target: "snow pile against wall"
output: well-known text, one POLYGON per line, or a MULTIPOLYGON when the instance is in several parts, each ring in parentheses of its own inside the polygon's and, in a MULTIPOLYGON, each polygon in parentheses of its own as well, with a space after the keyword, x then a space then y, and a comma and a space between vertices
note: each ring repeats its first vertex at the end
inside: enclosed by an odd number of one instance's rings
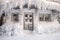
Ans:
POLYGON ((19 27, 20 27, 18 23, 14 24, 13 23, 7 23, 1 26, 0 28, 0 35, 4 36, 5 35, 5 36, 15 36, 15 35, 18 35, 20 33, 20 28, 19 27), (19 26, 19 27, 18 27, 19 26))
MULTIPOLYGON (((56 20, 53 22, 47 22, 49 23, 45 22, 40 23, 34 28, 34 32, 32 31, 34 33, 40 34, 44 34, 47 33, 45 34, 55 33, 60 31, 60 25, 56 20)), ((18 23, 7 23, 3 25, 0 27, 0 36, 12 36, 19 35, 22 31, 21 30, 22 26, 18 23)), ((28 32, 28 31, 27 30, 27 32, 28 32)))
POLYGON ((48 1, 60 3, 60 0, 46 0, 48 1))
POLYGON ((46 9, 53 10, 60 11, 60 4, 55 2, 52 2, 44 0, 37 0, 36 5, 37 3, 38 7, 43 7, 41 8, 46 9))
POLYGON ((51 22, 47 23, 48 22, 41 23, 38 25, 37 26, 35 29, 35 32, 41 34, 46 33, 50 34, 48 33, 55 33, 60 31, 60 24, 55 20, 56 21, 49 23, 51 22))

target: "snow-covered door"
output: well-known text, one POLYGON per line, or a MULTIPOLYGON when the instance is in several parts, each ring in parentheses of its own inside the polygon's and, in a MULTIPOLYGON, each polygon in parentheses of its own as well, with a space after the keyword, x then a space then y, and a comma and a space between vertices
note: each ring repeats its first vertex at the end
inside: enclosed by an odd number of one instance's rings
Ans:
POLYGON ((23 29, 26 30, 34 31, 33 30, 34 26, 33 25, 33 13, 24 13, 24 25, 23 29))

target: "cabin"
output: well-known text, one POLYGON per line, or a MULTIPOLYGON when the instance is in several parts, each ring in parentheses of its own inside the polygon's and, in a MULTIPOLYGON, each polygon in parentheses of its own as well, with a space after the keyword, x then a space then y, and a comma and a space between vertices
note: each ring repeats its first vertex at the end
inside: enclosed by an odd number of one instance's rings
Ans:
POLYGON ((20 7, 20 5, 16 6, 16 7, 12 7, 9 10, 5 11, 5 13, 2 13, 1 17, 0 18, 1 21, 0 21, 0 26, 3 25, 4 23, 13 22, 13 23, 19 23, 20 25, 22 25, 22 30, 29 30, 29 31, 33 31, 34 30, 34 28, 37 25, 37 23, 44 23, 44 22, 47 22, 48 23, 48 22, 53 22, 56 18, 58 22, 60 23, 60 15, 59 14, 60 12, 58 11, 57 13, 56 10, 50 10, 50 9, 43 9, 42 6, 41 9, 37 5, 31 4, 30 6, 26 3, 25 5, 22 5, 22 7, 20 7), (3 20, 5 20, 4 22, 3 20), (55 11, 55 12, 54 11, 55 11), (5 18, 5 19, 4 19, 5 18))

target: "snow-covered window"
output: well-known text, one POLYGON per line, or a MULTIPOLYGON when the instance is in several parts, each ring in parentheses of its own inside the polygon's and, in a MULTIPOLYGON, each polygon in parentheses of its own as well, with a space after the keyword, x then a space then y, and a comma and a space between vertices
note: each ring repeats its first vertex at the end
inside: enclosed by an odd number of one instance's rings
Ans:
POLYGON ((50 21, 51 19, 51 15, 49 14, 40 14, 39 17, 39 21, 50 21))
POLYGON ((28 17, 28 14, 25 14, 25 17, 28 17))
POLYGON ((40 13, 39 17, 39 21, 43 21, 44 18, 42 13, 41 15, 40 13))
POLYGON ((60 23, 60 13, 57 18, 58 18, 58 22, 60 23))
POLYGON ((32 19, 29 19, 29 22, 32 22, 32 19))
POLYGON ((44 15, 45 17, 45 21, 50 21, 51 19, 51 15, 49 14, 44 15))
POLYGON ((17 22, 19 21, 19 14, 18 13, 16 14, 12 14, 12 21, 17 22))

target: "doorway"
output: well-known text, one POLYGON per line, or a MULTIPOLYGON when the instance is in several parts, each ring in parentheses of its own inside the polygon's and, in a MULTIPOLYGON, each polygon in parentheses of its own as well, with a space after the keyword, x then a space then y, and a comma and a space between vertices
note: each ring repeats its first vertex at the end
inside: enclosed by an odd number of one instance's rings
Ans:
POLYGON ((34 27, 33 23, 34 25, 33 20, 33 13, 27 12, 29 13, 24 13, 24 18, 23 22, 24 20, 24 25, 23 29, 26 30, 28 30, 33 31, 34 27))

